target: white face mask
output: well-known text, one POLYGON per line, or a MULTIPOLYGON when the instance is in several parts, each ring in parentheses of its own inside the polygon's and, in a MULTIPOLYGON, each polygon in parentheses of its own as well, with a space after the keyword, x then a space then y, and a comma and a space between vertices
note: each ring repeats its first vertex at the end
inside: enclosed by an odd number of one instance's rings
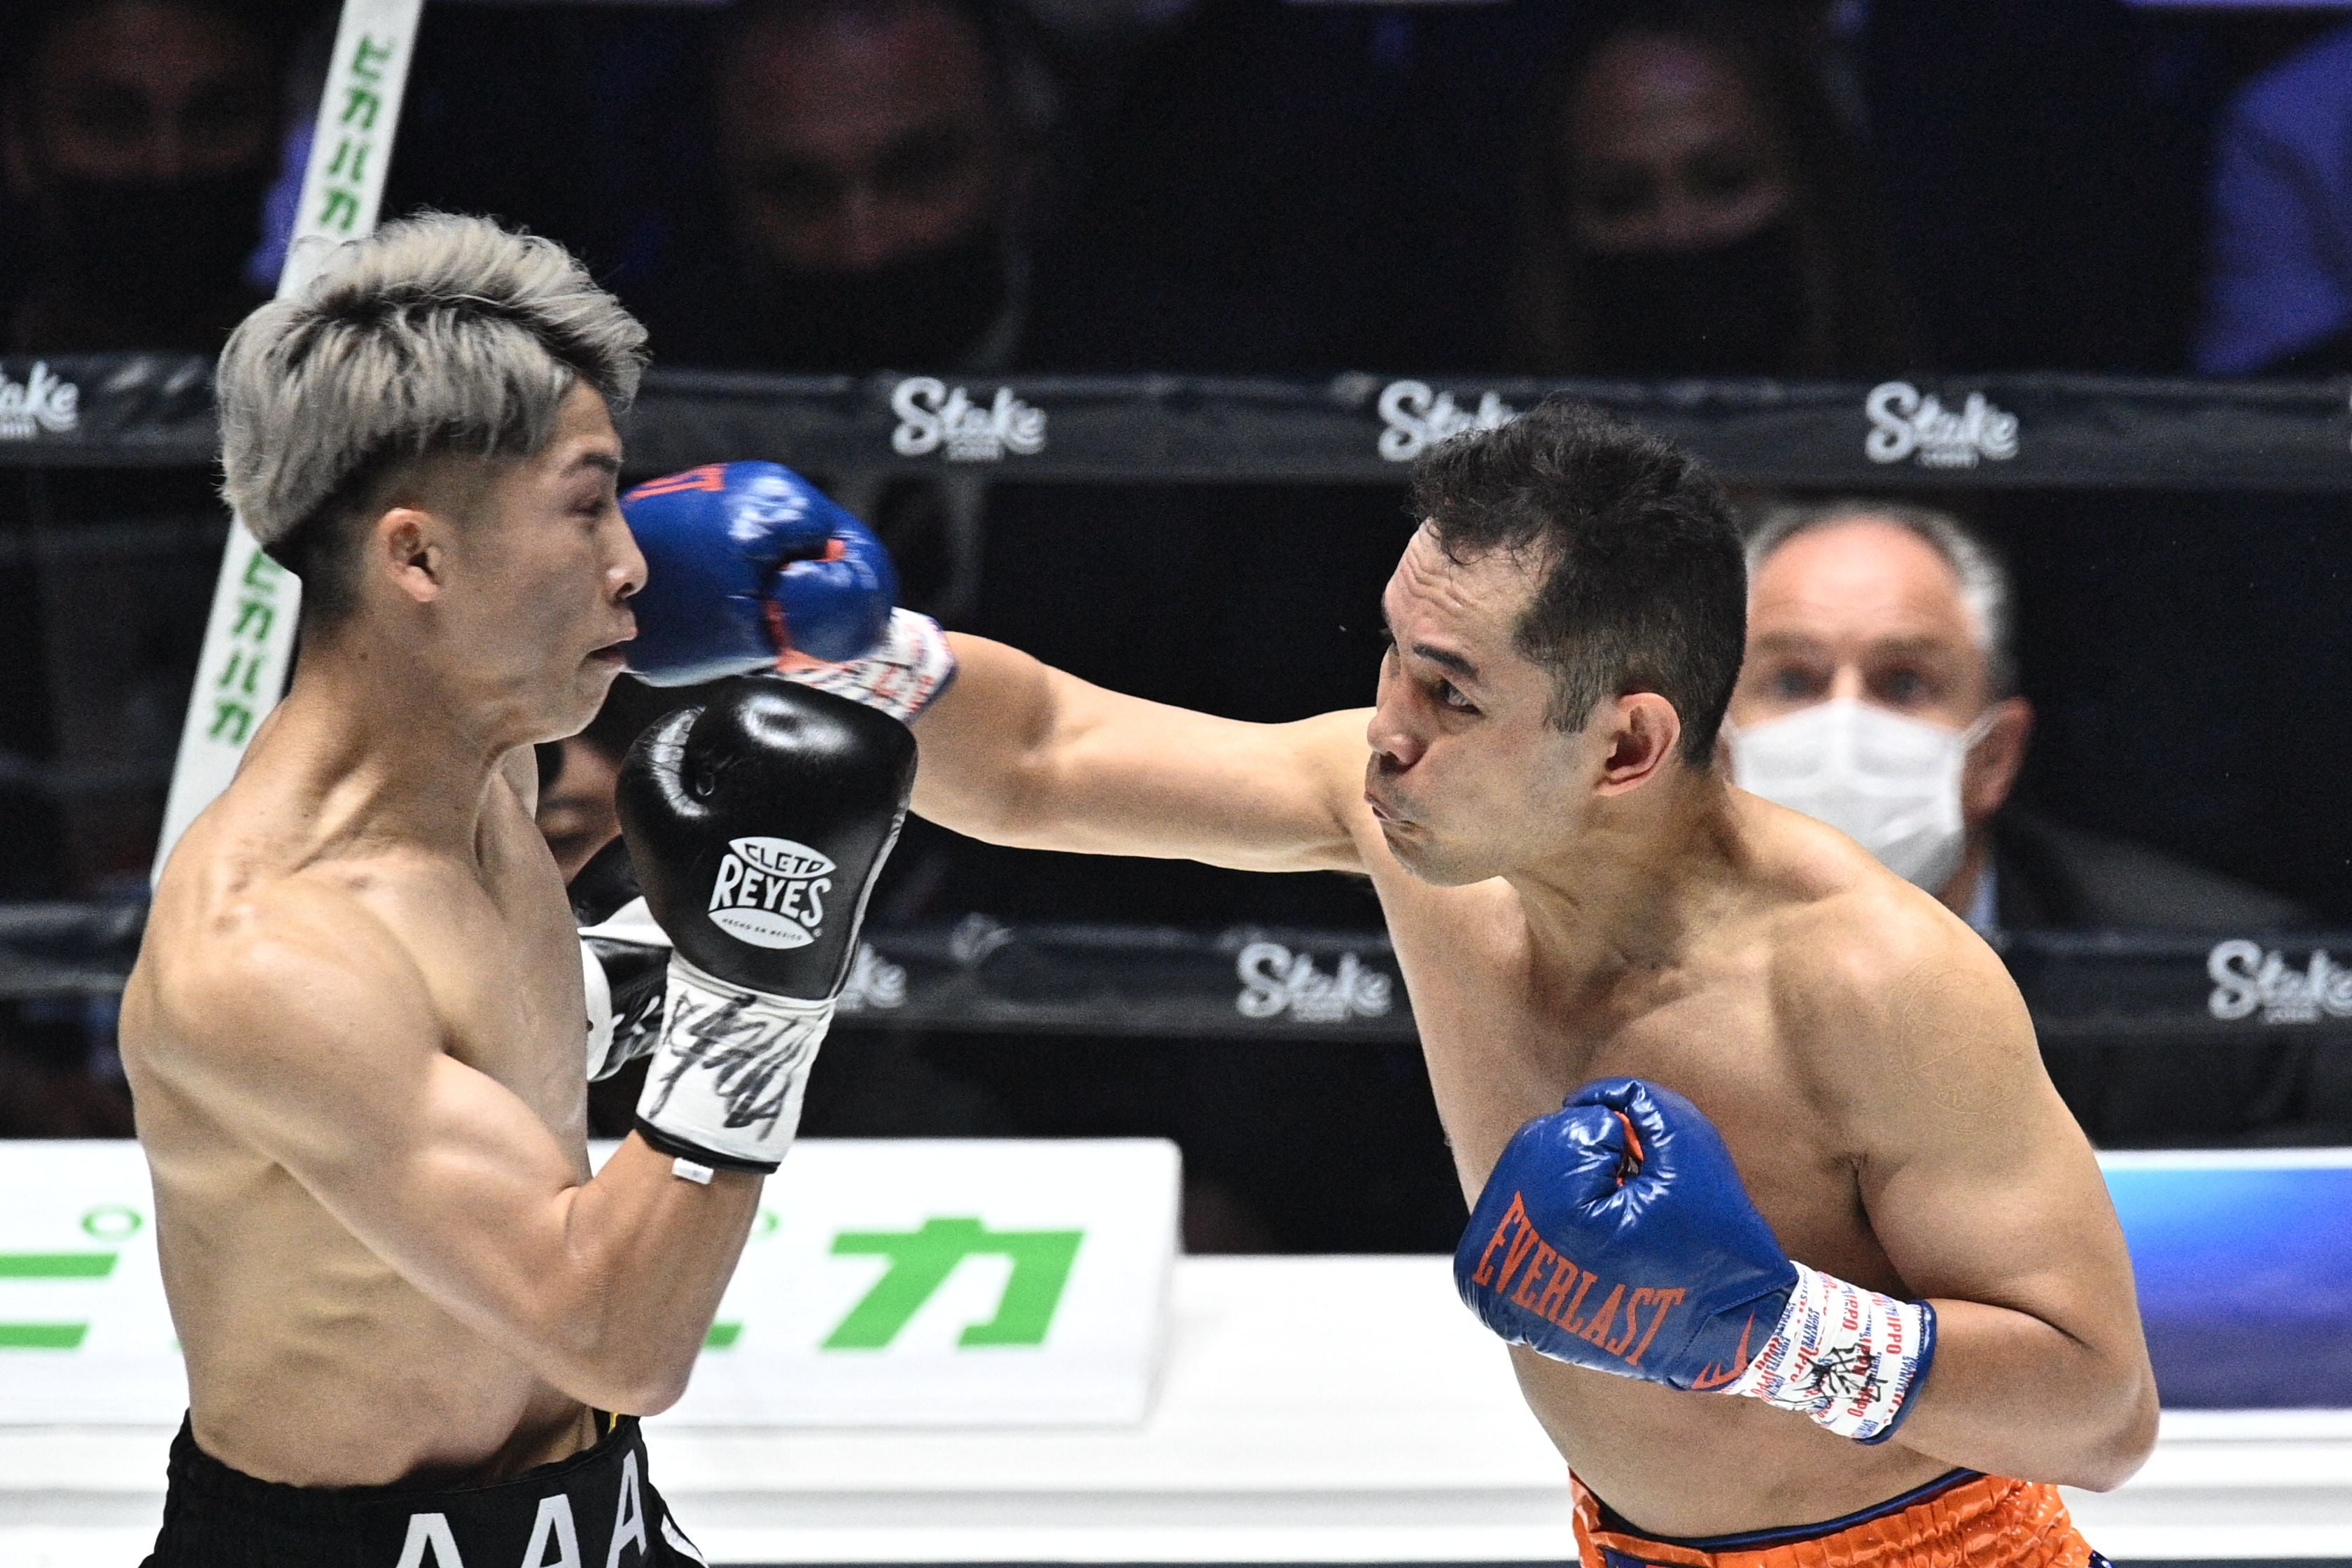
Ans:
POLYGON ((1736 783, 1741 787, 1834 826, 1860 843, 1896 874, 1931 893, 1939 893, 1961 863, 1966 845, 1959 789, 1969 752, 1991 726, 1990 710, 1962 731, 1850 699, 1838 699, 1748 727, 1727 731, 1736 783))

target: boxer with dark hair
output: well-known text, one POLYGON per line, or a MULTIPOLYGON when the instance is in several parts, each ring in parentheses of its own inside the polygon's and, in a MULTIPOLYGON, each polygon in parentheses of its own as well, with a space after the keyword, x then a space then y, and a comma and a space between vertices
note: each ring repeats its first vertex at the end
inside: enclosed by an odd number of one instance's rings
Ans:
MULTIPOLYGON (((2116 1487, 2150 1451, 2158 1407, 2122 1236, 2090 1149, 2042 1073, 2025 1006, 1996 956, 1954 915, 1837 832, 1731 786, 1713 745, 1740 667, 1746 594, 1739 538, 1716 484, 1674 447, 1583 407, 1555 399, 1504 426, 1435 447, 1415 476, 1416 532, 1389 584, 1376 706, 1276 726, 1237 723, 1108 693, 1003 647, 896 618, 879 652, 810 672, 824 686, 921 716, 918 812, 1002 845, 1366 875, 1384 905, 1472 1216, 1454 1263, 1465 1301, 1507 1342, 1527 1398, 1578 1477, 1584 1563, 1968 1563, 2083 1568, 2096 1558, 2070 1523, 2056 1486, 2116 1487)), ((640 529, 657 582, 672 547, 640 529)))
POLYGON ((174 1444, 154 1568, 319 1568, 340 1563, 701 1563, 654 1490, 636 1420, 679 1397, 750 1228, 761 1183, 792 1144, 809 1069, 853 958, 866 896, 902 819, 915 757, 907 730, 873 710, 772 679, 730 681, 640 736, 617 781, 625 851, 610 850, 594 916, 631 940, 579 941, 556 866, 533 826, 534 743, 579 730, 618 674, 646 566, 615 503, 621 449, 612 419, 635 388, 644 333, 560 248, 476 219, 397 223, 332 258, 310 288, 255 312, 234 336, 218 373, 227 491, 264 546, 301 573, 314 613, 289 693, 259 731, 234 782, 182 837, 163 871, 122 1010, 121 1044, 154 1184, 161 1266, 190 1375, 190 1415, 174 1444), (593 1176, 583 1134, 587 1079, 638 1054, 652 1058, 634 1131, 593 1176))

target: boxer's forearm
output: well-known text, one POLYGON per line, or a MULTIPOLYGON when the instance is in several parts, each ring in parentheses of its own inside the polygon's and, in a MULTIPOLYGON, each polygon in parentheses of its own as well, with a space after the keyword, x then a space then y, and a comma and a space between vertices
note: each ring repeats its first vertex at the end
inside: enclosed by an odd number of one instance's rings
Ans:
POLYGON ((1002 645, 958 634, 951 641, 961 668, 953 683, 913 724, 922 757, 912 802, 916 813, 971 837, 1016 847, 1196 860, 1242 870, 1362 869, 1345 810, 1360 810, 1364 718, 1339 712, 1289 724, 1256 724, 1227 720, 1106 690, 1002 645))
POLYGON ((667 1408, 683 1393, 748 1236, 763 1183, 757 1175, 722 1170, 706 1185, 677 1177, 672 1157, 654 1151, 635 1134, 625 1140, 593 1181, 570 1189, 562 1197, 545 1322, 536 1326, 534 1363, 549 1380, 584 1403, 629 1414, 652 1415, 667 1408))
POLYGON ((2029 1313, 1978 1302, 1936 1300, 1937 1342, 1932 1371, 1893 1442, 1948 1463, 1990 1473, 2102 1490, 2122 1484, 2144 1463, 2156 1437, 2158 1402, 2145 1356, 2078 1338, 2029 1313))

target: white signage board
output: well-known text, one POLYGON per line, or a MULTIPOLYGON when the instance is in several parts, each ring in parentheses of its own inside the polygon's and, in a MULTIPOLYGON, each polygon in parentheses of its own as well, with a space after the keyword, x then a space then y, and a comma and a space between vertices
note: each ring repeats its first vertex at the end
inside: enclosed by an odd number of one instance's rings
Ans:
MULTIPOLYGON (((664 1419, 678 1425, 834 1426, 1121 1425, 1146 1415, 1161 1356, 1179 1207, 1179 1155, 1163 1141, 939 1141, 805 1142, 767 1185, 761 1212, 687 1395, 664 1419)), ((185 1403, 185 1381, 156 1265, 151 1188, 141 1152, 131 1142, 0 1142, 0 1424, 175 1424, 185 1403)))

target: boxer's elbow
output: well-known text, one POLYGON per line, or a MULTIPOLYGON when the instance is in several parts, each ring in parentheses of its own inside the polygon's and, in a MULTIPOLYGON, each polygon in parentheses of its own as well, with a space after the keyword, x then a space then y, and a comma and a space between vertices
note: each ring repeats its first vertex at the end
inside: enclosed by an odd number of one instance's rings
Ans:
POLYGON ((2151 1372, 2143 1367, 2133 1376, 2114 1415, 2095 1432, 2093 1441, 2080 1459, 2077 1475, 2063 1479, 2066 1483, 2088 1491, 2112 1491, 2131 1479, 2147 1460, 2157 1443, 2159 1421, 2158 1397, 2151 1372))
POLYGON ((627 1338, 576 1356, 553 1379, 565 1394, 591 1406, 635 1415, 656 1415, 674 1406, 685 1393, 700 1348, 699 1339, 679 1345, 627 1338))
POLYGON ((684 1393, 708 1333, 709 1321, 682 1321, 677 1310, 685 1303, 653 1303, 623 1298, 620 1293, 599 1289, 552 1308, 536 1338, 542 1350, 541 1373, 568 1395, 592 1406, 633 1415, 654 1415, 675 1405, 684 1393))
POLYGON ((678 1403, 687 1390, 696 1357, 690 1353, 682 1357, 675 1356, 638 1369, 612 1404, 604 1407, 640 1416, 652 1416, 664 1413, 678 1403))

